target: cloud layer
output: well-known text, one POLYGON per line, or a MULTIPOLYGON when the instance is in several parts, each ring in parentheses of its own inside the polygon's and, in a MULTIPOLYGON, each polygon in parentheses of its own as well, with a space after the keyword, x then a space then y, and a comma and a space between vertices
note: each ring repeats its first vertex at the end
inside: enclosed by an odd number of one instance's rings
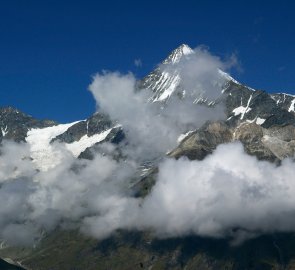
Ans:
POLYGON ((167 159, 160 166, 157 182, 152 192, 143 204, 141 211, 144 222, 144 226, 148 225, 156 230, 157 234, 167 236, 179 236, 192 233, 203 236, 220 237, 232 237, 237 240, 243 237, 249 237, 257 234, 281 231, 286 232, 295 230, 295 200, 294 196, 295 186, 293 176, 295 172, 294 162, 289 159, 284 160, 281 166, 276 166, 268 162, 259 161, 245 153, 242 145, 237 142, 218 147, 214 153, 202 161, 190 161, 184 157, 178 160, 167 159))
MULTIPOLYGON (((214 153, 202 161, 191 161, 185 158, 177 160, 167 159, 161 162, 156 183, 151 192, 145 199, 133 198, 128 189, 129 182, 136 170, 136 164, 132 162, 117 162, 107 156, 97 155, 93 161, 79 161, 68 159, 65 164, 43 173, 28 169, 27 162, 23 157, 25 145, 19 145, 19 150, 14 149, 14 154, 18 153, 15 163, 18 169, 12 169, 7 173, 19 173, 19 168, 27 167, 22 177, 7 178, 1 175, 0 202, 2 206, 0 213, 0 235, 7 243, 21 245, 32 244, 45 232, 49 232, 57 226, 68 227, 78 226, 84 232, 100 239, 107 237, 117 229, 126 229, 149 230, 159 237, 174 237, 192 234, 213 237, 229 237, 237 241, 265 233, 294 231, 295 223, 295 185, 293 179, 295 169, 293 161, 285 159, 280 167, 267 162, 259 161, 245 153, 240 142, 219 146, 214 153), (78 171, 72 167, 80 168, 78 171)), ((7 156, 1 155, 1 162, 7 156)))

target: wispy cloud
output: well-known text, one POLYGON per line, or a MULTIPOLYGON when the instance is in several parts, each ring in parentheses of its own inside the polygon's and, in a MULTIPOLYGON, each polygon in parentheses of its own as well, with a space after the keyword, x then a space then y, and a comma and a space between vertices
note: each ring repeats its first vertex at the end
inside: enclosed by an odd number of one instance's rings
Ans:
POLYGON ((134 60, 134 65, 137 67, 142 67, 142 60, 139 58, 134 60))

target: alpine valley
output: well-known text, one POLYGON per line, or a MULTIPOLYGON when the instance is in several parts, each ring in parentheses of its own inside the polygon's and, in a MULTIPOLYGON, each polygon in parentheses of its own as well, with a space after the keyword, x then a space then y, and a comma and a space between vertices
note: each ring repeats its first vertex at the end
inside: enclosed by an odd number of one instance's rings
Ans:
MULTIPOLYGON (((205 108, 205 112, 213 111, 212 115, 201 122, 184 125, 173 147, 161 155, 142 156, 134 174, 130 177, 126 193, 132 198, 143 200, 149 197, 158 180, 159 166, 164 159, 175 160, 203 161, 211 157, 219 146, 240 142, 246 154, 267 166, 279 167, 287 160, 291 163, 295 153, 295 96, 284 93, 271 94, 261 90, 252 89, 235 80, 221 68, 217 69, 209 84, 206 74, 196 75, 195 81, 190 79, 194 76, 194 68, 185 64, 198 58, 198 52, 183 44, 177 48, 154 70, 135 84, 136 92, 146 94, 146 103, 158 108, 157 115, 165 114, 176 100, 197 108, 205 108)), ((106 237, 100 238, 89 235, 74 224, 64 226, 63 222, 47 230, 43 229, 32 245, 19 245, 11 243, 2 237, 0 248, 0 257, 10 264, 1 269, 56 270, 133 269, 295 269, 295 235, 291 229, 274 229, 258 232, 245 229, 248 236, 236 243, 231 235, 213 237, 192 232, 161 235, 155 234, 152 229, 135 229, 128 225, 122 228, 116 228, 106 237)), ((4 146, 7 142, 27 147, 29 155, 22 157, 35 168, 36 175, 42 175, 53 171, 65 162, 65 155, 70 159, 76 159, 82 162, 71 167, 72 172, 77 173, 94 160, 97 155, 120 162, 126 162, 128 154, 124 149, 129 149, 132 144, 128 130, 120 120, 115 119, 104 110, 99 109, 87 119, 65 124, 60 124, 53 120, 39 120, 12 107, 2 107, 0 111, 0 141, 4 146), (108 152, 105 148, 113 150, 108 152)), ((21 169, 15 167, 12 174, 0 183, 0 190, 5 188, 6 181, 21 181, 21 169)), ((239 225, 233 225, 231 231, 239 231, 239 225)), ((68 217, 64 216, 60 219, 64 222, 68 217)), ((1 155, 6 151, 0 147, 1 155)), ((104 168, 97 167, 98 172, 104 168)), ((88 196, 96 196, 92 192, 88 196)), ((1 209, 7 207, 2 204, 1 209)), ((198 217, 198 210, 194 215, 198 217)), ((178 116, 183 113, 179 110, 178 116)), ((88 216, 94 215, 91 211, 88 216)))

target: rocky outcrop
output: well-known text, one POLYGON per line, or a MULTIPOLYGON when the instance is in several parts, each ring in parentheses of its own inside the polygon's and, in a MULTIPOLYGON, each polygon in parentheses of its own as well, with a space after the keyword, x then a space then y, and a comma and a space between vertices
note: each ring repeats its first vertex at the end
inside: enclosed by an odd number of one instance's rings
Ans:
POLYGON ((106 130, 112 128, 113 124, 108 115, 101 113, 96 113, 92 115, 92 116, 85 120, 77 123, 70 127, 67 131, 60 135, 54 138, 52 141, 56 141, 56 140, 67 143, 72 143, 81 139, 81 137, 86 136, 84 135, 91 136, 100 133, 106 130))
POLYGON ((26 136, 29 129, 36 128, 42 128, 52 126, 57 124, 57 122, 49 120, 38 120, 29 115, 26 114, 14 108, 10 107, 0 108, 0 142, 3 138, 13 140, 18 142, 25 141, 26 136))
POLYGON ((186 156, 192 160, 196 159, 201 160, 207 155, 211 153, 219 144, 224 143, 230 142, 232 139, 232 133, 229 127, 225 123, 221 122, 216 122, 214 123, 208 123, 204 126, 198 130, 192 133, 183 140, 178 147, 169 153, 170 157, 178 158, 182 156, 186 156))
POLYGON ((295 153, 295 125, 287 125, 282 127, 278 126, 273 126, 268 129, 254 123, 244 122, 235 127, 231 127, 225 123, 221 122, 216 122, 214 123, 210 123, 190 134, 182 141, 178 147, 169 153, 170 157, 178 158, 182 156, 186 156, 192 160, 196 159, 200 160, 212 152, 219 144, 232 142, 239 140, 244 146, 245 150, 248 154, 256 156, 260 160, 267 160, 273 162, 278 162, 287 157, 293 157, 295 153))

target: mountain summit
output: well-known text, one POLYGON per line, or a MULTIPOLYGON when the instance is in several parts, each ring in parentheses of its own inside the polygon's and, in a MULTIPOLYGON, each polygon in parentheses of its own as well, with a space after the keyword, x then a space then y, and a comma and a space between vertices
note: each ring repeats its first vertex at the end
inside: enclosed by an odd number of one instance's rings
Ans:
MULTIPOLYGON (((154 101, 166 102, 172 95, 177 95, 183 97, 189 92, 193 103, 197 101, 202 102, 207 101, 212 103, 216 100, 209 100, 206 96, 206 91, 204 86, 200 85, 200 81, 205 79, 196 77, 196 81, 188 85, 186 75, 191 72, 190 76, 193 77, 194 62, 199 61, 205 62, 204 66, 207 59, 202 59, 208 56, 192 49, 186 44, 182 44, 170 53, 167 58, 164 59, 158 67, 141 80, 139 88, 143 88, 150 89, 152 92, 151 100, 154 101)), ((230 75, 216 67, 209 72, 214 89, 217 83, 217 95, 221 94, 221 93, 229 82, 239 83, 230 76, 230 75)), ((203 77, 207 76, 209 75, 205 73, 203 77)), ((201 67, 196 67, 197 71, 201 67)))
POLYGON ((191 49, 188 45, 184 44, 181 45, 170 53, 170 55, 161 63, 166 64, 174 64, 178 63, 183 56, 187 56, 194 53, 193 49, 191 49))

